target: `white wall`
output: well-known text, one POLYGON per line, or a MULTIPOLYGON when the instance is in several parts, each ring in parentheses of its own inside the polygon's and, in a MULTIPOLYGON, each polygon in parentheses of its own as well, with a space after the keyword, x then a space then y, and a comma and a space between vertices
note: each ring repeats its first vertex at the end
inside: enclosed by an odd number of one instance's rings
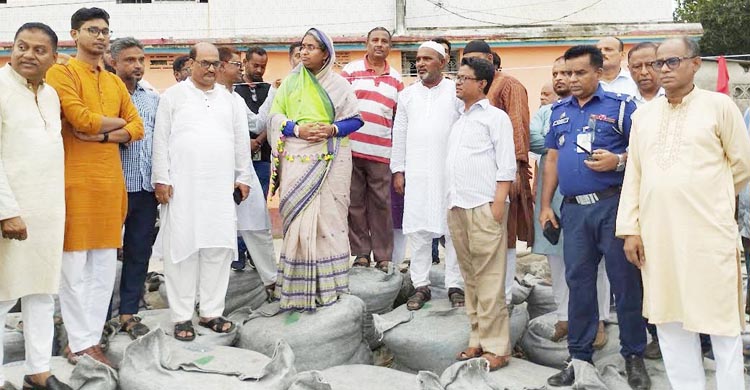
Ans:
MULTIPOLYGON (((307 28, 315 26, 333 35, 361 36, 374 26, 383 26, 391 30, 395 28, 395 0, 223 0, 211 0, 206 4, 189 1, 171 1, 148 4, 116 4, 116 0, 8 0, 8 4, 0 4, 0 42, 10 42, 16 29, 24 22, 37 21, 49 24, 63 40, 69 39, 70 17, 78 8, 96 6, 107 10, 112 17, 111 27, 116 37, 131 35, 141 39, 235 38, 240 36, 261 37, 285 37, 300 36, 307 28)), ((471 18, 506 24, 613 23, 671 21, 672 0, 604 0, 590 8, 566 18, 561 17, 596 2, 596 0, 441 0, 444 7, 463 16, 456 16, 432 4, 438 0, 407 0, 406 28, 436 28, 474 26, 487 26, 487 24, 466 19, 471 18), (478 9, 489 10, 485 12, 469 12, 478 9)))
POLYGON ((500 1, 496 0, 407 0, 406 23, 407 27, 455 27, 469 25, 483 26, 504 25, 527 25, 596 23, 646 23, 672 21, 672 0, 504 0, 500 1), (442 7, 436 5, 441 3, 442 7))

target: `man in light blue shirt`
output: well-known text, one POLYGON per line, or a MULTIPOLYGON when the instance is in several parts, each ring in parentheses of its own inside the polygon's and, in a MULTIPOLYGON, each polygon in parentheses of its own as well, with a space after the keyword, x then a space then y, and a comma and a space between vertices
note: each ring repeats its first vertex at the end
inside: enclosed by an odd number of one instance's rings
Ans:
POLYGON ((600 84, 605 91, 624 94, 634 96, 637 92, 637 87, 629 72, 621 66, 624 55, 624 44, 618 37, 605 37, 597 42, 596 47, 601 51, 604 58, 604 66, 600 84))

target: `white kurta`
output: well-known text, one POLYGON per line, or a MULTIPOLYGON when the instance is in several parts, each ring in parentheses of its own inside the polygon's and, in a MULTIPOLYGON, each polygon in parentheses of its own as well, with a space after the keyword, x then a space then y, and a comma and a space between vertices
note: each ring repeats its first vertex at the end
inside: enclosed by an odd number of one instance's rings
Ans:
MULTIPOLYGON (((154 132, 152 182, 171 185, 174 193, 168 204, 161 207, 161 226, 155 246, 160 246, 164 260, 179 263, 203 248, 227 248, 237 252, 236 239, 237 217, 232 195, 235 181, 252 186, 250 168, 249 137, 247 119, 244 107, 229 91, 219 85, 206 92, 196 88, 190 78, 168 89, 162 96, 157 113, 154 132)), ((251 187, 251 193, 260 189, 251 187)))
POLYGON ((452 80, 444 79, 434 88, 427 88, 420 83, 413 84, 399 94, 398 105, 393 128, 393 143, 391 159, 391 172, 405 172, 405 192, 403 226, 404 234, 424 231, 440 234, 447 234, 447 186, 445 166, 448 150, 448 141, 451 127, 458 117, 458 101, 455 94, 455 84, 452 80))
MULTIPOLYGON (((242 202, 236 207, 237 217, 237 230, 242 231, 257 231, 271 229, 271 224, 266 201, 258 178, 252 163, 250 160, 248 170, 250 174, 250 185, 252 189, 247 199, 242 202)), ((243 98, 235 92, 231 93, 238 101, 240 105, 246 109, 247 120, 250 131, 260 128, 261 122, 258 115, 254 114, 247 106, 243 98)), ((245 146, 250 153, 250 143, 245 146)))
POLYGON ((47 84, 41 85, 36 96, 27 85, 27 80, 14 71, 9 64, 0 69, 0 220, 20 216, 27 226, 28 237, 24 242, 0 238, 0 301, 12 300, 32 294, 57 294, 59 284, 64 232, 65 208, 64 179, 64 156, 61 133, 60 104, 56 91, 47 84))
POLYGON ((685 330, 723 336, 738 336, 743 326, 741 279, 739 267, 738 232, 734 216, 736 193, 750 178, 750 141, 738 108, 728 96, 695 88, 679 105, 672 106, 665 97, 658 97, 637 110, 633 116, 628 160, 617 220, 617 236, 640 235, 643 241, 646 261, 642 270, 644 290, 643 312, 652 324, 680 322, 685 330))

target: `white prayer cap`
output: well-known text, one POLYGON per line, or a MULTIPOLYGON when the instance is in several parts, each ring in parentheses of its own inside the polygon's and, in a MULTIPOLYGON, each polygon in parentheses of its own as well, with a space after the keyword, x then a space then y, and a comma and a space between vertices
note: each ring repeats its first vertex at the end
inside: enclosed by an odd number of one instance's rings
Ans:
POLYGON ((426 41, 420 45, 419 49, 424 48, 429 48, 435 50, 442 58, 446 58, 445 48, 443 45, 434 41, 426 41))

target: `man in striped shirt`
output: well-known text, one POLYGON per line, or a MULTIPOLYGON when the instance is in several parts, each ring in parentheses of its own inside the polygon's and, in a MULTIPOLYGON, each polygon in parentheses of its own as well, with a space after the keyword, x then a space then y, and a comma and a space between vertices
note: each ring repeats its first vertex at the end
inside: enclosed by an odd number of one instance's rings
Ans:
POLYGON ((149 333, 149 328, 136 316, 144 290, 144 285, 151 255, 158 206, 151 183, 151 154, 152 138, 159 95, 155 92, 144 88, 140 82, 143 77, 145 68, 145 57, 143 45, 137 40, 131 37, 116 39, 111 45, 111 52, 116 75, 122 79, 131 95, 131 99, 143 121, 145 135, 144 139, 127 144, 120 144, 120 152, 128 197, 128 209, 124 225, 123 252, 123 265, 120 286, 120 303, 118 311, 120 317, 121 331, 127 332, 131 338, 135 339, 149 333))
POLYGON ((386 271, 391 260, 393 249, 393 225, 390 200, 391 172, 389 167, 391 150, 391 134, 398 93, 404 88, 399 72, 389 65, 387 59, 390 52, 391 38, 389 31, 382 27, 376 27, 369 32, 367 38, 367 53, 364 59, 351 62, 344 67, 342 74, 353 86, 359 101, 359 108, 365 124, 359 131, 350 135, 353 160, 351 191, 351 201, 349 209, 349 238, 352 252, 356 257, 354 265, 368 267, 370 263, 370 255, 372 251, 377 268, 386 271))

